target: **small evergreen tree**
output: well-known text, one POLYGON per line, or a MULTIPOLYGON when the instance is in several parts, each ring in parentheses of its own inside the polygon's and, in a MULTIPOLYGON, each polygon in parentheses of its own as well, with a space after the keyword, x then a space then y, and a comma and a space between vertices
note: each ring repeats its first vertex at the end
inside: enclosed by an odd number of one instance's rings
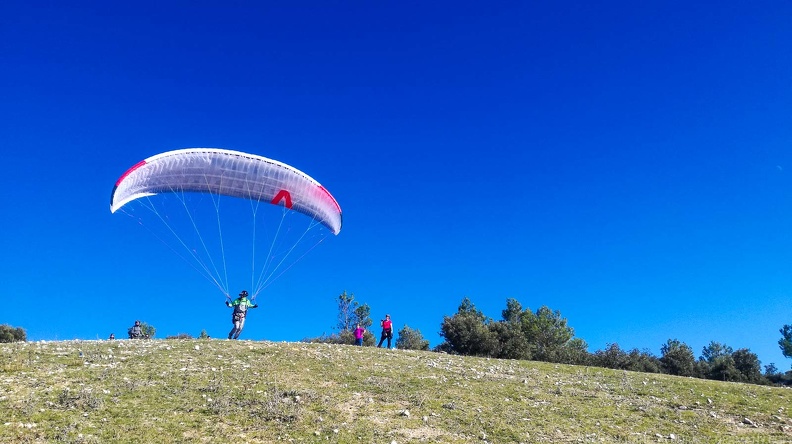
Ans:
POLYGON ((429 341, 424 339, 420 331, 412 329, 406 325, 398 332, 398 337, 395 344, 398 349, 411 350, 429 350, 429 341))
POLYGON ((209 336, 206 330, 204 329, 200 331, 199 339, 208 339, 209 337, 209 336))
POLYGON ((523 325, 522 321, 524 314, 521 304, 515 299, 509 298, 507 301, 507 307, 502 312, 503 321, 489 324, 490 329, 496 336, 500 345, 499 353, 497 357, 504 359, 531 359, 531 345, 523 331, 523 325))
POLYGON ((669 339, 661 348, 661 354, 660 363, 665 373, 678 376, 694 376, 696 366, 695 357, 692 348, 686 344, 675 339, 669 339))
POLYGON ((561 353, 563 348, 574 336, 574 330, 567 325, 567 320, 561 316, 560 311, 554 311, 546 306, 542 306, 534 314, 528 310, 523 312, 522 321, 522 330, 531 346, 533 359, 549 362, 557 362, 559 353, 561 353))
POLYGON ((141 322, 141 330, 144 337, 149 339, 154 338, 154 337, 156 333, 156 329, 155 327, 144 322, 141 322))

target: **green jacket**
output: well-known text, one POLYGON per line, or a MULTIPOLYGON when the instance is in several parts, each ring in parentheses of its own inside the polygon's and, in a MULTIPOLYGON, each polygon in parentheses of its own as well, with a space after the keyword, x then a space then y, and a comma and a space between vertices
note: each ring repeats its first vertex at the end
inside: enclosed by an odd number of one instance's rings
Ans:
POLYGON ((226 306, 234 308, 234 312, 238 312, 245 313, 248 308, 255 308, 259 307, 246 297, 240 297, 230 302, 226 300, 226 306))

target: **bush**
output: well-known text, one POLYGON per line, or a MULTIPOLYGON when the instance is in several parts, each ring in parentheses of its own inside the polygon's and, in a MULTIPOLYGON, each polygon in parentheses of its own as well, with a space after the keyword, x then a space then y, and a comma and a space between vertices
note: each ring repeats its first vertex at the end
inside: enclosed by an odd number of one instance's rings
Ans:
POLYGON ((354 337, 352 333, 348 331, 343 331, 339 334, 334 334, 328 335, 323 333, 320 337, 307 338, 303 338, 300 342, 309 343, 339 344, 344 344, 349 345, 354 344, 354 337))
POLYGON ((180 334, 176 335, 167 336, 166 339, 193 339, 193 338, 190 334, 184 333, 178 333, 180 334))
POLYGON ((396 341, 396 346, 398 349, 413 350, 429 350, 429 341, 424 339, 420 331, 411 329, 409 326, 405 325, 398 333, 398 337, 396 341))
POLYGON ((26 331, 20 327, 15 328, 6 324, 2 324, 4 325, 0 325, 0 343, 22 342, 26 342, 26 331))
POLYGON ((141 322, 141 329, 143 333, 144 336, 150 339, 155 337, 156 332, 156 328, 154 326, 150 325, 145 322, 141 322))
POLYGON ((774 384, 788 386, 792 386, 792 371, 789 371, 785 373, 775 373, 767 375, 766 377, 770 382, 774 384))

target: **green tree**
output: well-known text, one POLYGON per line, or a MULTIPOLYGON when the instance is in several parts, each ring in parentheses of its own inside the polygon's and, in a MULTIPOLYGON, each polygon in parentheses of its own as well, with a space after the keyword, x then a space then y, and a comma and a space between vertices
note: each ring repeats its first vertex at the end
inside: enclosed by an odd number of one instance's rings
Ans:
POLYGON ((702 355, 699 360, 706 363, 705 372, 707 378, 716 380, 727 381, 740 381, 741 375, 735 365, 733 355, 733 349, 727 345, 712 341, 709 345, 703 348, 702 355))
POLYGON ((588 351, 588 345, 582 338, 572 338, 569 342, 559 349, 556 358, 556 362, 565 364, 584 365, 592 365, 593 356, 588 351))
POLYGON ((141 322, 141 331, 145 338, 150 338, 148 339, 154 338, 156 333, 156 329, 154 326, 150 325, 145 322, 141 322))
POLYGON ((338 311, 338 318, 336 328, 339 331, 349 331, 354 329, 355 318, 354 311, 358 305, 354 298, 354 294, 348 294, 346 290, 337 297, 338 311))
POLYGON ((370 308, 368 304, 363 304, 358 306, 354 310, 354 314, 355 324, 358 324, 362 327, 368 331, 371 327, 373 325, 373 321, 370 316, 370 308))
POLYGON ((681 376, 694 376, 696 367, 695 358, 692 348, 686 344, 675 339, 669 339, 661 348, 661 356, 660 361, 662 368, 667 374, 681 376))
POLYGON ((488 326, 490 330, 497 338, 499 345, 499 351, 497 357, 503 359, 531 359, 530 345, 523 331, 522 325, 523 311, 521 304, 516 299, 508 298, 506 309, 502 311, 502 321, 490 323, 488 326))
POLYGON ((493 322, 488 325, 490 331, 497 339, 499 346, 497 357, 503 359, 515 359, 526 360, 531 359, 530 345, 522 331, 520 323, 503 321, 501 322, 493 322))
POLYGON ((615 369, 623 370, 627 368, 628 360, 628 354, 622 350, 616 342, 612 344, 607 344, 605 350, 599 350, 594 353, 593 361, 596 366, 615 369))
POLYGON ((699 358, 705 361, 711 363, 720 357, 729 356, 733 353, 733 349, 727 345, 719 343, 715 341, 711 341, 709 345, 703 348, 701 357, 699 358))
POLYGON ((520 324, 522 317, 523 313, 523 309, 521 305, 517 300, 512 298, 507 298, 507 305, 506 309, 502 311, 502 318, 504 322, 511 324, 520 324))
POLYGON ((202 329, 199 336, 199 339, 207 339, 210 337, 205 329, 202 329))
POLYGON ((464 355, 493 357, 498 355, 499 349, 498 337, 487 327, 491 320, 476 308, 466 296, 459 307, 457 313, 450 317, 444 315, 440 335, 446 340, 436 348, 440 351, 446 351, 452 353, 464 355))
POLYGON ((338 320, 336 328, 339 332, 347 331, 351 332, 355 329, 357 324, 360 324, 364 329, 368 330, 373 323, 370 317, 370 307, 366 304, 360 304, 355 299, 354 294, 343 291, 338 297, 337 301, 338 305, 338 320))
POLYGON ((0 343, 23 342, 27 340, 26 336, 26 332, 23 328, 19 327, 15 328, 6 324, 2 324, 4 325, 0 325, 0 343))
POLYGON ((398 332, 398 337, 395 344, 398 349, 413 350, 429 350, 429 341, 424 339, 420 331, 421 330, 413 329, 406 325, 398 332))
POLYGON ((592 364, 603 367, 616 369, 642 372, 649 373, 661 373, 661 364, 659 359, 647 350, 642 350, 634 349, 628 352, 620 348, 618 344, 608 344, 605 350, 596 351, 592 359, 592 364))
POLYGON ((761 372, 761 364, 757 354, 753 353, 748 349, 744 348, 735 351, 732 355, 735 367, 741 375, 740 380, 744 382, 755 383, 759 383, 764 382, 761 372))
POLYGON ((782 352, 785 357, 792 359, 792 325, 785 325, 778 331, 782 334, 782 338, 778 342, 782 352))
POLYGON ((521 318, 522 330, 531 348, 532 359, 556 363, 563 348, 574 336, 574 330, 567 325, 567 320, 561 316, 560 311, 554 311, 546 306, 542 306, 535 313, 525 310, 521 318))
POLYGON ((648 373, 661 373, 661 364, 659 359, 648 350, 643 350, 633 349, 628 354, 627 359, 626 370, 648 373))

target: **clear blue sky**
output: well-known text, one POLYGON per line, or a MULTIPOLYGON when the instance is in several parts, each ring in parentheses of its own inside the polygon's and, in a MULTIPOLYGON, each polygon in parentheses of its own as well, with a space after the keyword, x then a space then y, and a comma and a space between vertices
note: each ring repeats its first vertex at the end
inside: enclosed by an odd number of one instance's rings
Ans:
POLYGON ((218 291, 140 230, 109 212, 109 195, 115 181, 129 166, 156 153, 186 147, 219 147, 255 153, 291 164, 312 175, 332 192, 344 210, 344 228, 267 289, 243 334, 243 338, 293 341, 334 331, 337 295, 345 290, 371 306, 375 321, 390 312, 397 327, 416 327, 436 346, 442 316, 453 314, 466 295, 488 316, 498 319, 508 297, 534 310, 543 305, 559 311, 593 352, 609 343, 655 352, 671 337, 688 343, 697 355, 712 340, 756 352, 763 363, 789 368, 777 345, 782 325, 792 323, 792 3, 781 1, 696 3, 686 2, 287 2, 68 2, 0 2, 0 141, 3 153, 0 202, 0 322, 26 328, 30 339, 105 338, 111 331, 121 336, 136 318, 156 326, 160 337, 185 332, 223 337, 229 329, 229 314, 218 291))

